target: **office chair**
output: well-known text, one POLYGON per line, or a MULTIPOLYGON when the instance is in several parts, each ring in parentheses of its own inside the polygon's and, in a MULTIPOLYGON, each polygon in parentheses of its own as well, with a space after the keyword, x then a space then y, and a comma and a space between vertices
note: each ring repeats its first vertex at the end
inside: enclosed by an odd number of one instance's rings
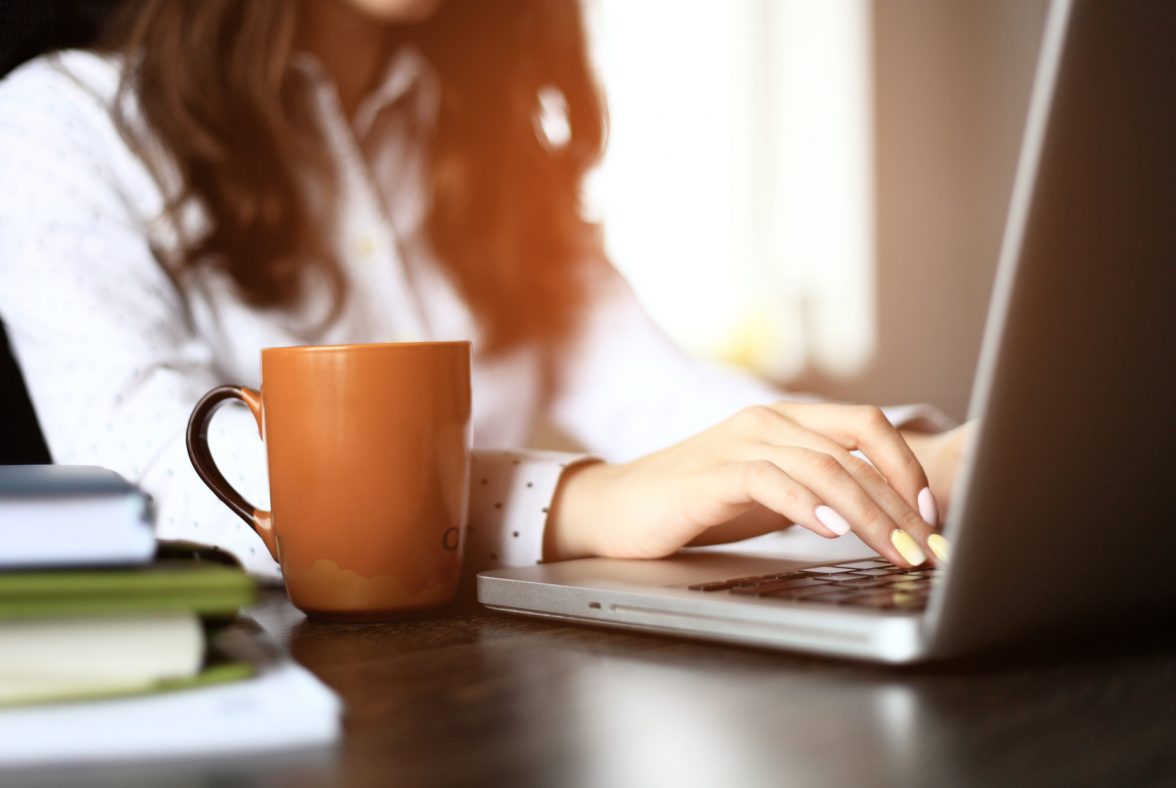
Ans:
POLYGON ((18 366, 10 352, 3 324, 0 322, 0 465, 23 464, 46 464, 52 461, 41 432, 18 366))
MULTIPOLYGON (((95 42, 104 21, 121 0, 3 0, 0 4, 0 78, 27 60, 54 49, 87 46, 95 42)), ((3 324, 0 320, 0 465, 51 463, 51 458, 37 421, 20 370, 10 351, 3 324)))

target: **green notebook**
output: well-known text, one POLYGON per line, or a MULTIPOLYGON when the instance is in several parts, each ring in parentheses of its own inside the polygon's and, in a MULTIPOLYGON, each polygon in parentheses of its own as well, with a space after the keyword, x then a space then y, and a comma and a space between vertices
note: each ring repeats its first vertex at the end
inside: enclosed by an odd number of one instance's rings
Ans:
POLYGON ((166 560, 138 568, 0 572, 0 621, 33 617, 80 616, 102 614, 189 611, 205 616, 229 616, 253 602, 256 595, 255 584, 242 569, 216 564, 166 560))

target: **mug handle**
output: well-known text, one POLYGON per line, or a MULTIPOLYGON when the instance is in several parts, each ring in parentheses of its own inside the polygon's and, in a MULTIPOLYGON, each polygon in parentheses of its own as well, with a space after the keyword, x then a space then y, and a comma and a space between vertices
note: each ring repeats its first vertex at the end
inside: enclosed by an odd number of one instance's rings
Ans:
POLYGON ((255 508, 237 491, 228 482, 215 464, 208 443, 208 425, 215 411, 229 400, 236 399, 245 403, 252 413, 258 425, 259 436, 262 432, 261 393, 245 387, 225 385, 212 389, 197 402, 188 423, 186 437, 187 450, 194 469, 212 492, 259 535, 273 558, 278 561, 278 552, 272 524, 272 512, 255 508))

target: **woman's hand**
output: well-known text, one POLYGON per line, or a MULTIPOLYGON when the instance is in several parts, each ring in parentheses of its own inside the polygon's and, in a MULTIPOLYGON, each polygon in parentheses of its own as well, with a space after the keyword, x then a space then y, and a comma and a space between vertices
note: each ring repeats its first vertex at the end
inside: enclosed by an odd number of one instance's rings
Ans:
POLYGON ((747 408, 720 424, 677 445, 626 464, 590 463, 568 469, 556 493, 545 534, 545 558, 555 560, 591 555, 640 558, 663 557, 688 544, 705 544, 750 537, 796 523, 831 539, 852 530, 881 555, 904 567, 947 556, 947 541, 937 534, 938 507, 923 466, 904 438, 875 406, 785 403, 747 408), (859 450, 870 462, 854 455, 859 450))
POLYGON ((940 516, 945 516, 952 503, 952 494, 961 459, 975 431, 975 422, 968 422, 952 430, 940 433, 925 433, 903 430, 902 434, 927 474, 932 492, 941 505, 940 516))

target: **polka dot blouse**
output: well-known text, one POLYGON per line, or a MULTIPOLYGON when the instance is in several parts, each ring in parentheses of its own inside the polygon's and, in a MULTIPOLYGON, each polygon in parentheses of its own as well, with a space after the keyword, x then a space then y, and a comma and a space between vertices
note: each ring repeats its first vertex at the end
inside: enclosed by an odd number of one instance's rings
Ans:
MULTIPOLYGON (((317 63, 303 54, 296 58, 326 138, 338 183, 335 247, 351 287, 340 319, 320 329, 328 298, 321 290, 291 311, 246 306, 223 274, 209 269, 171 278, 160 263, 179 252, 178 238, 199 234, 205 220, 197 209, 186 211, 177 227, 161 220, 165 199, 178 185, 163 159, 158 181, 117 132, 109 114, 119 77, 120 61, 79 51, 33 60, 0 82, 0 310, 55 462, 107 465, 139 483, 156 498, 159 537, 215 545, 237 556, 254 575, 275 580, 280 574, 257 536, 216 499, 192 471, 182 437, 191 407, 206 390, 226 382, 259 387, 261 347, 354 342, 471 339, 478 347, 475 321, 423 241, 423 144, 436 117, 439 93, 436 78, 420 55, 406 48, 390 63, 384 78, 348 123, 333 86, 317 63)), ((747 376, 699 363, 681 354, 654 328, 620 277, 609 271, 591 284, 594 296, 580 336, 564 355, 554 396, 541 399, 539 359, 528 349, 495 359, 473 357, 474 420, 467 564, 470 570, 538 562, 550 500, 565 468, 590 456, 622 461, 675 442, 752 403, 779 399, 782 393, 747 376), (590 455, 526 450, 533 428, 542 419, 594 452, 590 455)), ((268 506, 264 451, 251 417, 245 409, 223 408, 212 423, 209 443, 225 474, 255 505, 268 506)))

